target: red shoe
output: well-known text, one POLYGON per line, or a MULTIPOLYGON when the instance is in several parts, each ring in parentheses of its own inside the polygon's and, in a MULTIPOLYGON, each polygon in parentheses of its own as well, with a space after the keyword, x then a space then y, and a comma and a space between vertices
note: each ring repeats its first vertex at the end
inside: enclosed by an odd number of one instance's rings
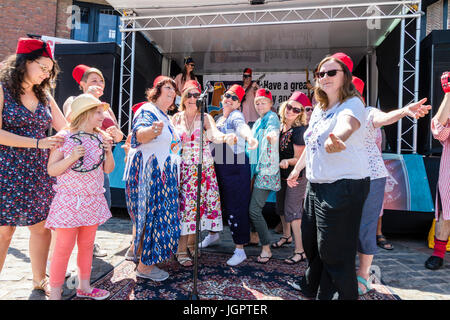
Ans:
POLYGON ((77 297, 88 298, 90 298, 96 300, 103 300, 109 297, 110 296, 110 292, 106 290, 95 288, 94 287, 91 293, 89 293, 85 292, 79 289, 77 289, 77 294, 76 292, 77 297))

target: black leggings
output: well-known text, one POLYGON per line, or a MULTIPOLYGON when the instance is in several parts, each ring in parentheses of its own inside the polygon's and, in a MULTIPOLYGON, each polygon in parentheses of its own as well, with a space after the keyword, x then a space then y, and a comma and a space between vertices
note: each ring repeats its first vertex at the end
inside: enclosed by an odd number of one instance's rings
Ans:
POLYGON ((370 189, 370 178, 358 180, 344 179, 331 183, 308 183, 301 229, 303 245, 308 261, 308 267, 302 282, 302 287, 309 293, 321 300, 330 300, 337 290, 340 299, 357 299, 358 295, 355 262, 359 229, 363 205, 370 189))

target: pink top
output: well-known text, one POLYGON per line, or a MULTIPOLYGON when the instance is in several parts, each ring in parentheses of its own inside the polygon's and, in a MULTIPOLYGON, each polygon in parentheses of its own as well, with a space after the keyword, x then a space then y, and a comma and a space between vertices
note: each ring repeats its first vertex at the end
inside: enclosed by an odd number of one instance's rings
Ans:
MULTIPOLYGON (((435 139, 439 140, 443 146, 442 154, 440 163, 440 167, 438 183, 438 190, 440 195, 442 207, 442 211, 444 220, 450 220, 450 121, 448 120, 444 127, 437 119, 433 118, 431 124, 431 131, 435 139)), ((435 208, 436 220, 438 217, 438 199, 436 194, 436 210, 435 208)))
MULTIPOLYGON (((57 183, 53 187, 56 192, 56 194, 52 202, 46 224, 46 228, 69 228, 99 224, 103 223, 111 217, 111 214, 104 195, 105 190, 103 187, 104 180, 103 163, 99 165, 96 169, 85 173, 75 171, 70 169, 77 165, 78 161, 63 173, 57 177, 57 183)), ((92 139, 88 136, 81 136, 82 145, 86 148, 86 153, 83 159, 83 168, 91 168, 99 161, 102 150, 97 139, 92 139)), ((64 154, 64 158, 69 157, 73 150, 80 143, 69 137, 73 135, 68 131, 61 131, 58 135, 64 136, 65 140, 64 144, 58 150, 64 154)), ((98 135, 99 138, 102 142, 102 137, 98 135)))

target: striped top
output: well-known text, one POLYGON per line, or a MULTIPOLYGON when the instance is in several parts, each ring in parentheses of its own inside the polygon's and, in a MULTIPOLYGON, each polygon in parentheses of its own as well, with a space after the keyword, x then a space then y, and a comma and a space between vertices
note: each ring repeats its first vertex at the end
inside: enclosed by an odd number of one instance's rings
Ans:
MULTIPOLYGON (((450 220, 450 118, 444 127, 437 119, 433 118, 431 125, 431 130, 433 135, 435 139, 439 140, 443 146, 442 156, 441 156, 439 176, 438 183, 438 188, 441 200, 442 207, 442 211, 444 220, 450 220)), ((436 220, 438 216, 438 200, 436 195, 436 210, 435 208, 436 220)))

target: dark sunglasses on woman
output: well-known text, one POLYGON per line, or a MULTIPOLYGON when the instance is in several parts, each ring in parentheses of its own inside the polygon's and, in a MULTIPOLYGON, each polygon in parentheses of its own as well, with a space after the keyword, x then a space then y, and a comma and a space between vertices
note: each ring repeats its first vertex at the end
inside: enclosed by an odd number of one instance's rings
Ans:
POLYGON ((188 92, 187 97, 188 98, 195 97, 193 98, 198 99, 200 95, 200 93, 192 93, 188 92))
POLYGON ((293 113, 298 114, 303 111, 302 110, 301 108, 297 108, 292 106, 289 104, 288 105, 287 103, 286 108, 288 111, 292 111, 293 113))
POLYGON ((313 108, 311 107, 307 107, 304 109, 308 112, 313 111, 313 108))
POLYGON ((236 96, 228 93, 225 93, 224 96, 226 98, 230 98, 234 101, 238 101, 240 99, 236 96))
POLYGON ((332 77, 336 76, 337 72, 339 71, 343 72, 343 70, 340 70, 335 69, 331 70, 323 72, 317 72, 316 75, 318 78, 324 78, 326 74, 327 75, 329 76, 327 77, 332 77))

